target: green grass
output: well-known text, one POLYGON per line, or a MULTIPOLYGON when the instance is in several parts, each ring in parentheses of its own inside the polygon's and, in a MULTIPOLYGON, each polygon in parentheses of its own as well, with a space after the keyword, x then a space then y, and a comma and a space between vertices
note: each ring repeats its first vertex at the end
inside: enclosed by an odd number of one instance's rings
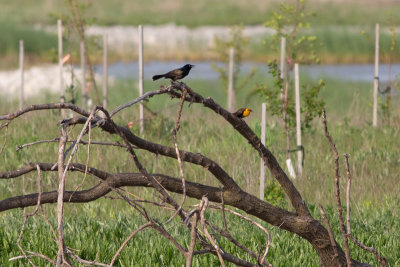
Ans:
MULTIPOLYGON (((101 200, 95 203, 83 204, 77 209, 84 211, 86 215, 71 215, 72 205, 67 205, 64 219, 65 227, 66 245, 77 249, 76 253, 82 258, 89 259, 96 259, 101 262, 109 263, 122 242, 136 229, 146 221, 133 214, 128 206, 120 202, 108 200, 101 200)), ((398 219, 399 211, 398 198, 397 202, 385 203, 385 209, 365 208, 361 211, 353 211, 352 226, 353 235, 364 244, 378 248, 380 252, 388 258, 389 266, 399 266, 400 250, 399 235, 396 231, 400 227, 398 219)), ((149 228, 138 234, 128 244, 118 258, 115 266, 184 266, 184 257, 165 239, 149 228)), ((267 260, 276 266, 318 266, 319 260, 317 255, 309 243, 297 236, 270 226, 261 222, 270 232, 272 236, 272 243, 267 260)), ((22 255, 15 244, 16 239, 19 234, 21 225, 22 211, 12 211, 0 216, 0 248, 0 265, 5 266, 19 266, 27 264, 26 260, 8 261, 10 257, 22 255)), ((50 242, 52 235, 48 225, 42 217, 37 216, 28 220, 21 244, 26 250, 38 252, 54 258, 57 250, 55 242, 50 242)), ((254 251, 261 249, 268 239, 262 232, 236 217, 227 215, 231 234, 240 242, 254 251)), ((189 243, 188 231, 181 224, 173 225, 171 233, 181 244, 187 247, 189 243)), ((359 260, 377 265, 373 255, 351 245, 352 257, 359 260)), ((193 266, 219 266, 218 259, 213 256, 195 256, 193 266)), ((342 244, 342 239, 337 226, 337 217, 333 208, 329 206, 326 210, 338 241, 342 244)), ((221 243, 224 249, 247 260, 255 262, 221 237, 221 243)), ((207 213, 208 220, 222 228, 222 220, 221 213, 207 213)), ((32 259, 35 263, 41 266, 50 266, 46 262, 40 259, 32 259)), ((315 206, 311 206, 311 211, 316 218, 321 218, 315 206)), ((159 218, 163 222, 168 218, 165 211, 159 218)), ((49 212, 52 207, 47 207, 45 212, 49 212)), ((56 225, 55 218, 51 224, 56 225)))
MULTIPOLYGON (((389 259, 390 266, 400 266, 400 255, 399 192, 398 181, 400 145, 399 123, 372 129, 370 125, 370 83, 353 83, 329 80, 323 94, 327 107, 329 129, 339 151, 341 168, 340 175, 345 178, 343 153, 350 153, 350 167, 353 175, 352 192, 352 223, 353 235, 369 246, 373 246, 389 259)), ((243 189, 258 196, 259 158, 257 152, 222 119, 213 112, 195 103, 190 108, 185 106, 178 138, 180 148, 205 155, 214 160, 224 168, 243 189)), ((65 232, 67 245, 78 250, 77 254, 84 258, 109 262, 123 240, 144 222, 126 203, 118 200, 101 199, 92 203, 66 205, 65 232)), ((315 217, 320 218, 317 203, 324 205, 332 222, 336 238, 341 242, 334 207, 333 156, 323 132, 321 122, 316 119, 313 129, 303 132, 303 144, 305 148, 304 178, 293 181, 305 199, 315 217)), ((42 139, 51 139, 60 135, 56 123, 60 119, 58 111, 41 111, 25 115, 9 125, 7 145, 0 159, 1 171, 14 170, 31 161, 55 162, 58 144, 41 144, 15 152, 15 146, 42 139)), ((131 241, 119 258, 118 266, 182 266, 185 260, 172 245, 151 230, 146 230, 131 241)), ((277 266, 318 266, 319 259, 310 245, 298 237, 263 223, 273 234, 273 244, 267 259, 277 266)), ((153 117, 147 112, 146 129, 146 139, 169 146, 173 146, 171 133, 178 106, 178 100, 172 100, 166 96, 155 96, 145 104, 158 115, 153 117)), ((9 258, 21 254, 15 244, 22 224, 22 210, 0 212, 0 265, 22 266, 26 261, 7 262, 9 258)), ((123 149, 94 146, 90 148, 90 166, 111 172, 137 172, 128 154, 123 149)), ((42 253, 54 258, 57 246, 51 240, 51 234, 44 220, 38 216, 29 220, 22 243, 25 249, 42 253)), ((245 120, 256 133, 260 135, 260 105, 263 100, 258 97, 253 97, 246 101, 245 97, 257 82, 272 83, 258 72, 253 81, 237 95, 238 106, 250 106, 256 111, 245 120)), ((265 236, 259 231, 240 220, 230 217, 230 229, 236 238, 256 251, 265 243, 265 236)), ((36 191, 36 173, 31 173, 20 179, 0 180, 0 193, 2 199, 36 191)), ((285 156, 285 139, 283 131, 276 119, 268 115, 266 146, 271 150, 284 168, 285 156)), ((179 170, 176 160, 168 159, 138 150, 138 157, 149 172, 179 176, 179 170)), ((137 96, 136 81, 117 81, 110 89, 110 110, 137 96)), ((225 107, 225 95, 218 81, 198 81, 188 78, 187 82, 192 88, 206 97, 211 96, 225 107)), ((191 181, 218 186, 214 177, 200 167, 184 164, 185 177, 191 181)), ((130 121, 136 122, 132 131, 138 132, 137 106, 123 111, 115 117, 118 124, 125 125, 130 121)), ((175 219, 173 223, 166 226, 179 241, 186 246, 189 242, 186 230, 175 219)), ((57 188, 57 173, 44 173, 43 178, 43 191, 49 191, 57 188)), ((196 256, 193 266, 211 266, 219 264, 215 256, 196 256)), ((129 192, 141 198, 148 199, 155 198, 153 189, 129 188, 129 192)), ((357 248, 352 248, 352 256, 356 259, 377 265, 373 257, 357 248)), ((71 190, 83 180, 83 174, 70 173, 67 180, 67 189, 71 190)), ((92 140, 121 141, 115 136, 110 136, 94 128, 92 140)), ((170 212, 148 207, 150 214, 164 223, 170 212)), ((6 103, 0 99, 0 115, 17 109, 15 103, 6 103)), ((47 95, 30 100, 28 104, 57 101, 57 96, 47 95)), ((75 162, 87 162, 87 147, 80 147, 75 162)), ((55 226, 55 205, 45 205, 45 210, 55 226)), ((156 89, 161 82, 145 81, 146 91, 156 89)), ((222 243, 226 250, 247 258, 222 239, 222 243)), ((89 188, 98 182, 88 176, 82 188, 89 188)), ((209 215, 212 222, 221 225, 220 213, 209 215)), ((76 127, 68 131, 70 138, 75 138, 82 127, 76 127)), ((188 199, 187 204, 198 204, 197 200, 188 199)), ((5 129, 0 132, 0 139, 4 140, 5 129)), ((38 265, 46 265, 42 260, 35 259, 38 265)), ((267 172, 267 180, 271 179, 267 172)))

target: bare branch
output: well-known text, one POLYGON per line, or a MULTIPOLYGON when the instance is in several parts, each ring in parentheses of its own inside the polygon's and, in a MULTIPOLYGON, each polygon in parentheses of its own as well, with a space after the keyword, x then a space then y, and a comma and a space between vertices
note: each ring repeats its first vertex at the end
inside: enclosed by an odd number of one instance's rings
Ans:
MULTIPOLYGON (((20 243, 22 239, 26 224, 28 218, 35 215, 37 212, 41 204, 42 188, 42 177, 40 168, 37 164, 36 166, 38 173, 38 197, 37 204, 34 210, 30 213, 25 214, 23 224, 21 228, 20 234, 17 240, 17 245, 20 250, 23 254, 23 257, 27 259, 32 266, 36 266, 29 258, 26 254, 20 243)), ((35 253, 34 252, 35 256, 45 257, 46 256, 39 254, 35 253)), ((11 258, 10 261, 12 260, 11 258)))
POLYGON ((197 231, 198 215, 198 211, 196 211, 193 216, 193 220, 191 228, 191 239, 190 243, 189 248, 185 256, 186 260, 186 267, 191 267, 192 265, 192 261, 194 253, 195 245, 196 243, 197 231))
POLYGON ((102 263, 94 261, 85 260, 80 258, 79 256, 74 253, 69 249, 67 249, 67 251, 68 255, 76 261, 84 265, 89 266, 95 266, 110 267, 109 265, 102 263))
POLYGON ((113 122, 107 111, 101 107, 97 107, 106 114, 107 120, 111 125, 116 133, 122 138, 127 146, 127 149, 131 156, 137 168, 152 184, 155 189, 163 196, 165 201, 170 204, 177 210, 178 210, 179 214, 183 221, 186 217, 182 210, 179 210, 179 206, 176 202, 166 191, 152 176, 148 174, 147 170, 143 167, 139 160, 130 143, 125 134, 119 130, 118 126, 113 122))
MULTIPOLYGON (((55 265, 55 261, 51 260, 51 259, 44 255, 29 251, 26 252, 30 254, 31 255, 27 255, 28 258, 33 257, 37 257, 41 258, 54 265, 55 265)), ((10 258, 9 261, 17 260, 19 259, 26 258, 23 254, 22 256, 18 256, 10 258)), ((31 265, 35 266, 34 264, 31 265)))
MULTIPOLYGON (((188 93, 191 98, 185 101, 200 103, 209 108, 221 116, 234 127, 234 129, 240 133, 243 137, 247 139, 253 148, 257 150, 274 177, 281 185, 296 211, 301 216, 311 217, 310 213, 301 195, 282 169, 274 156, 262 143, 258 137, 246 123, 245 121, 235 116, 231 113, 224 109, 211 98, 204 98, 200 95, 196 93, 189 87, 185 84, 181 82, 172 82, 173 88, 174 88, 183 92, 184 88, 188 93)), ((177 97, 177 94, 171 93, 172 96, 177 97)))
POLYGON ((225 267, 225 264, 220 252, 220 249, 215 242, 208 231, 206 225, 206 223, 204 215, 206 208, 207 210, 208 204, 208 198, 204 196, 203 197, 200 206, 200 220, 202 227, 204 233, 207 238, 211 243, 214 249, 217 254, 221 264, 221 266, 225 267))
MULTIPOLYGON (((83 185, 83 184, 86 179, 88 171, 88 167, 90 156, 90 151, 91 137, 92 139, 91 132, 91 125, 92 124, 88 123, 88 130, 89 138, 87 154, 87 158, 85 166, 84 178, 83 178, 81 183, 73 190, 76 191, 83 185)), ((76 144, 80 143, 81 140, 77 140, 76 144)), ((90 121, 88 118, 88 122, 90 121)), ((72 197, 73 193, 71 196, 72 197)))
MULTIPOLYGON (((111 134, 115 134, 119 133, 123 134, 130 143, 138 148, 146 150, 153 153, 157 155, 161 155, 177 159, 175 148, 165 146, 142 139, 134 134, 127 128, 119 126, 115 129, 113 124, 106 120, 100 119, 96 117, 93 120, 94 123, 99 125, 101 129, 111 134)), ((223 186, 232 190, 242 191, 241 190, 234 180, 230 177, 228 173, 223 169, 215 162, 208 158, 198 153, 194 153, 182 150, 180 150, 180 154, 182 161, 188 162, 202 166, 213 174, 219 181, 223 186)), ((86 118, 73 118, 71 119, 63 120, 62 123, 67 125, 82 124, 86 122, 86 118)))
MULTIPOLYGON (((26 147, 32 146, 37 144, 48 143, 54 143, 59 142, 59 138, 57 136, 56 138, 49 140, 41 140, 25 144, 17 146, 16 152, 26 147)), ((106 142, 94 141, 91 140, 90 144, 101 145, 110 146, 114 146, 124 148, 126 148, 126 146, 119 143, 110 142, 106 142)), ((87 142, 83 140, 82 140, 77 144, 89 145, 89 142, 87 142)), ((68 140, 67 143, 75 143, 78 141, 74 140, 68 140)))
POLYGON ((327 138, 332 150, 334 155, 335 173, 335 184, 336 192, 335 190, 336 199, 337 211, 339 219, 340 228, 342 235, 344 239, 345 252, 347 264, 349 266, 353 265, 352 264, 350 253, 350 249, 348 243, 348 237, 346 232, 344 223, 342 207, 340 193, 340 186, 339 163, 339 155, 335 145, 329 133, 327 125, 326 112, 327 111, 323 110, 322 118, 323 118, 324 129, 326 138, 327 138))
POLYGON ((109 266, 113 266, 114 263, 117 258, 123 249, 132 238, 138 233, 148 227, 152 225, 152 222, 146 222, 148 223, 144 224, 134 231, 122 244, 113 257, 109 265, 109 266))
POLYGON ((25 107, 19 110, 14 113, 3 115, 0 116, 0 121, 2 120, 6 120, 10 121, 22 115, 31 111, 41 110, 56 109, 69 109, 83 116, 87 117, 91 114, 86 111, 73 104, 69 103, 51 103, 49 104, 45 104, 33 105, 25 107))
POLYGON ((183 193, 182 196, 182 200, 178 208, 171 218, 167 220, 168 224, 179 212, 182 208, 184 204, 186 197, 186 190, 185 177, 184 175, 182 162, 177 142, 177 132, 179 131, 180 125, 180 120, 184 102, 184 99, 187 93, 185 90, 182 94, 182 96, 177 116, 174 129, 173 130, 173 137, 176 155, 177 155, 177 159, 179 167, 181 179, 182 181, 182 189, 183 193))
POLYGON ((322 205, 319 204, 319 209, 323 219, 325 226, 328 230, 330 243, 333 248, 334 246, 335 252, 334 257, 338 258, 339 257, 337 244, 334 238, 334 237, 329 221, 323 208, 322 205))
POLYGON ((0 127, 0 131, 4 126, 6 129, 5 134, 4 141, 0 150, 0 155, 1 155, 5 147, 7 142, 8 132, 8 126, 9 122, 6 123, 0 127))
POLYGON ((148 92, 137 98, 133 100, 118 107, 110 113, 110 117, 112 117, 117 113, 124 109, 133 105, 145 99, 153 97, 153 96, 167 93, 171 90, 171 86, 168 86, 168 87, 153 91, 148 92))
MULTIPOLYGON (((266 234, 268 239, 265 250, 263 256, 260 261, 260 264, 264 264, 266 256, 267 256, 269 249, 270 246, 272 242, 271 233, 270 235, 269 231, 260 224, 255 221, 232 210, 228 209, 226 209, 226 211, 242 219, 247 221, 251 224, 254 225, 260 229, 266 234)), ((210 208, 217 209, 222 209, 224 208, 214 205, 209 205, 210 208)), ((269 263, 266 264, 269 265, 269 263)))
MULTIPOLYGON (((58 157, 58 172, 59 182, 57 204, 57 223, 58 239, 57 241, 58 245, 58 249, 56 265, 58 267, 63 264, 67 264, 71 265, 66 256, 67 249, 64 242, 63 223, 63 206, 65 186, 64 158, 64 154, 66 142, 68 138, 65 126, 61 127, 61 135, 59 144, 58 157)), ((66 170, 69 168, 67 166, 66 170)))

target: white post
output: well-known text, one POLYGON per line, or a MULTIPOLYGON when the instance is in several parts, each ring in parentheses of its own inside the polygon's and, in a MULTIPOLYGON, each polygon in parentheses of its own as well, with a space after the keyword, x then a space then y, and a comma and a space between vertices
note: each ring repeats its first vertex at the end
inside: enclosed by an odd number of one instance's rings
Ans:
MULTIPOLYGON (((260 198, 263 202, 264 198, 265 180, 265 164, 263 159, 261 157, 260 162, 260 198)), ((262 103, 262 109, 261 128, 261 141, 263 145, 265 145, 266 131, 266 103, 262 103)))
POLYGON ((234 90, 233 77, 234 59, 234 49, 235 48, 231 47, 229 53, 229 62, 228 87, 228 111, 233 112, 234 110, 234 90))
POLYGON ((375 52, 375 63, 374 78, 374 82, 373 101, 373 127, 377 127, 377 99, 378 95, 379 79, 379 24, 376 24, 376 33, 375 52))
POLYGON ((85 50, 84 43, 82 40, 80 43, 80 50, 81 62, 82 78, 81 82, 82 90, 82 108, 86 110, 87 110, 88 95, 86 89, 86 77, 85 56, 85 50))
POLYGON ((20 75, 21 80, 20 83, 19 102, 19 106, 20 110, 23 106, 24 104, 24 41, 22 40, 20 40, 19 44, 20 52, 19 57, 20 75))
MULTIPOLYGON (((281 49, 280 66, 280 79, 282 79, 283 80, 285 76, 285 51, 286 41, 285 37, 281 37, 281 49)), ((283 104, 284 96, 284 89, 282 86, 281 90, 281 94, 280 97, 283 104)))
MULTIPOLYGON (((300 114, 301 116, 300 109, 300 96, 299 75, 299 66, 297 62, 295 65, 295 88, 296 108, 296 122, 297 142, 297 147, 300 148, 302 144, 301 143, 301 127, 300 114)), ((297 153, 298 159, 298 176, 301 177, 302 175, 302 151, 298 149, 297 153)))
POLYGON ((107 108, 107 101, 108 103, 107 95, 108 77, 108 69, 107 52, 108 38, 107 34, 104 34, 103 39, 103 106, 106 110, 107 108))
MULTIPOLYGON (((143 95, 143 69, 143 26, 139 25, 138 31, 139 29, 139 58, 138 62, 139 66, 139 96, 143 95)), ((139 106, 140 126, 140 133, 143 134, 144 132, 144 106, 142 101, 141 101, 139 106)))
MULTIPOLYGON (((60 19, 59 19, 57 24, 58 32, 58 47, 59 67, 59 76, 60 102, 64 103, 65 101, 65 91, 63 79, 63 61, 62 63, 63 58, 63 54, 62 35, 62 23, 60 19)), ((65 112, 63 108, 61 111, 61 114, 64 118, 65 116, 65 112)))
POLYGON ((286 41, 285 37, 281 37, 281 49, 280 66, 280 78, 282 79, 284 78, 285 64, 285 51, 286 41))

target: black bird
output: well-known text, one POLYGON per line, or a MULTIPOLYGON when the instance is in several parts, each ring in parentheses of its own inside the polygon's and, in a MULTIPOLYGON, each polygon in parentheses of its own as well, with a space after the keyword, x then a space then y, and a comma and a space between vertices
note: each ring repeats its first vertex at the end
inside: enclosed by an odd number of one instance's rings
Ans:
POLYGON ((162 78, 166 78, 170 79, 174 81, 181 79, 182 79, 188 75, 192 67, 193 69, 194 65, 188 64, 187 64, 182 67, 177 69, 175 69, 164 74, 159 75, 155 75, 152 77, 153 81, 162 78))

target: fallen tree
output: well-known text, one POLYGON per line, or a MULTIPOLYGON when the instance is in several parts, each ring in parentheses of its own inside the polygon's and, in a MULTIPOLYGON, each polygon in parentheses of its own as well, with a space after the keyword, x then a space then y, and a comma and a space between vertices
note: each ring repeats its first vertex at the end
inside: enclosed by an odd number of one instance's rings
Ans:
MULTIPOLYGON (((224 267, 224 260, 242 266, 272 266, 266 260, 271 240, 268 231, 251 219, 238 214, 256 226, 261 228, 269 237, 263 253, 253 252, 235 240, 230 234, 225 224, 225 229, 219 229, 219 235, 223 236, 254 258, 255 263, 249 262, 226 252, 220 246, 217 237, 209 235, 208 228, 217 229, 219 228, 205 219, 204 212, 212 207, 226 210, 225 205, 235 207, 272 225, 298 235, 310 242, 320 257, 322 266, 368 266, 368 264, 351 259, 347 241, 349 236, 352 240, 349 226, 347 232, 341 217, 341 229, 345 239, 345 252, 334 238, 325 215, 325 227, 311 215, 302 196, 283 170, 270 150, 266 148, 245 121, 224 109, 212 99, 203 97, 182 82, 174 82, 169 86, 153 91, 119 107, 110 113, 99 105, 89 112, 69 103, 58 103, 29 106, 14 113, 0 116, 0 121, 5 121, 0 129, 8 128, 11 121, 26 113, 46 109, 70 109, 81 116, 60 121, 61 129, 60 138, 54 139, 59 143, 58 160, 50 163, 33 162, 14 171, 0 172, 0 179, 14 179, 33 171, 38 171, 38 193, 12 197, 0 201, 0 212, 31 206, 36 206, 34 213, 25 215, 24 226, 28 217, 36 214, 42 204, 57 203, 57 230, 52 230, 59 247, 56 260, 50 259, 44 255, 28 255, 19 244, 23 231, 17 243, 24 257, 33 265, 29 257, 34 256, 40 257, 58 266, 65 265, 72 265, 72 259, 86 265, 86 260, 80 258, 64 245, 63 226, 63 203, 84 203, 96 200, 114 191, 148 221, 130 235, 115 254, 110 264, 94 263, 100 266, 112 266, 123 248, 138 232, 150 227, 154 229, 172 243, 186 257, 186 266, 191 266, 193 257, 199 254, 210 253, 216 255, 224 267), (274 178, 279 182, 294 210, 290 211, 270 204, 242 190, 231 176, 216 162, 204 155, 178 149, 176 136, 179 130, 182 108, 185 102, 200 104, 212 110, 221 117, 246 139, 263 160, 274 178), (112 118, 119 112, 143 100, 161 94, 166 94, 181 100, 173 132, 174 147, 158 144, 141 138, 127 128, 116 124, 112 118), (82 137, 96 128, 103 130, 105 134, 120 136, 126 149, 138 169, 138 173, 112 173, 94 168, 84 164, 71 162, 79 145, 83 143, 82 137), (175 211, 169 222, 177 215, 188 230, 187 233, 191 240, 189 248, 185 248, 172 237, 159 221, 150 217, 144 208, 119 189, 124 186, 141 187, 152 187, 158 192, 164 203, 175 211), (180 167, 180 177, 171 177, 165 174, 149 174, 136 155, 135 149, 141 149, 158 155, 177 159, 180 167), (219 188, 191 182, 185 176, 182 166, 182 161, 201 166, 212 175, 221 184, 219 188), (98 180, 98 184, 87 190, 65 191, 65 178, 67 173, 75 171, 90 175, 98 180), (57 191, 41 192, 41 172, 58 172, 59 186, 57 191), (66 145, 68 140, 67 127, 83 125, 81 132, 70 148, 70 157, 66 160, 66 145), (198 199, 200 203, 191 211, 184 206, 186 197, 198 199), (181 194, 183 199, 179 201, 171 196, 170 192, 181 194), (193 250, 197 241, 204 249, 197 251, 193 250), (222 203, 219 207, 208 202, 222 203)), ((335 169, 336 187, 339 191, 338 158, 336 150, 335 169)), ((384 267, 387 261, 371 248, 367 248, 372 252, 384 267)), ((326 118, 324 115, 325 130, 330 144, 335 147, 328 133, 326 118)), ((339 218, 341 212, 340 191, 337 195, 339 218)), ((320 212, 324 215, 322 207, 320 212)))

